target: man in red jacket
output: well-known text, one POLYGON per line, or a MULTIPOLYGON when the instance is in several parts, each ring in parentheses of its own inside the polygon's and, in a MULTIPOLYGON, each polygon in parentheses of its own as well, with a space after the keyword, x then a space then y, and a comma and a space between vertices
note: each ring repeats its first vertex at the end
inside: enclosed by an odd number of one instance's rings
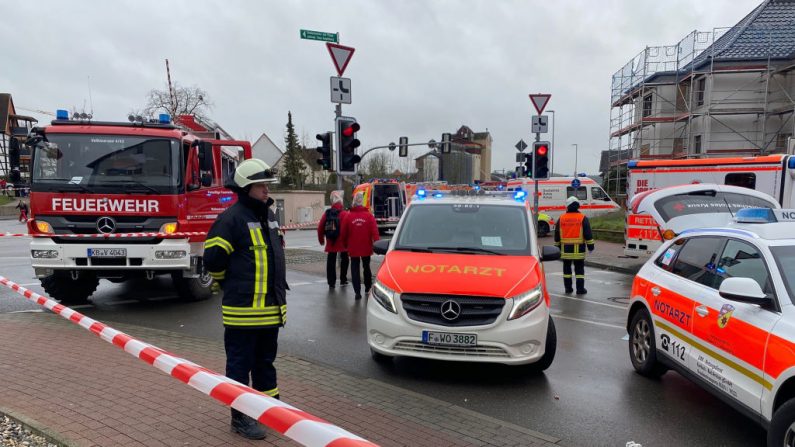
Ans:
POLYGON ((325 246, 325 251, 327 254, 326 270, 329 289, 334 289, 336 282, 336 266, 337 254, 340 253, 340 286, 348 285, 347 274, 349 263, 348 253, 341 236, 341 226, 344 219, 348 212, 343 209, 343 199, 340 191, 332 191, 330 197, 332 204, 330 209, 326 210, 321 218, 317 230, 319 243, 325 246))
POLYGON ((369 293, 372 283, 372 276, 370 268, 370 258, 373 253, 372 243, 380 238, 375 218, 363 204, 363 192, 359 192, 354 195, 352 207, 343 221, 342 228, 342 240, 347 248, 351 263, 351 274, 356 300, 361 299, 360 262, 363 268, 364 274, 365 294, 369 293))

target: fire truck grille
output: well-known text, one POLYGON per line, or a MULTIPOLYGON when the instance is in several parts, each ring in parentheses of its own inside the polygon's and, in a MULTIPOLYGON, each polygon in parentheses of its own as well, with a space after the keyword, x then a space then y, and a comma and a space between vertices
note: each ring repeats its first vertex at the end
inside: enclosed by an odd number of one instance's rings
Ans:
POLYGON ((461 347, 451 346, 442 346, 428 345, 418 341, 401 341, 396 343, 393 349, 398 351, 421 353, 444 354, 475 358, 507 358, 511 356, 503 349, 499 347, 489 346, 461 347))
POLYGON ((400 298, 403 308, 411 320, 449 327, 487 325, 493 323, 500 314, 505 303, 505 299, 499 298, 447 295, 402 294, 400 298))

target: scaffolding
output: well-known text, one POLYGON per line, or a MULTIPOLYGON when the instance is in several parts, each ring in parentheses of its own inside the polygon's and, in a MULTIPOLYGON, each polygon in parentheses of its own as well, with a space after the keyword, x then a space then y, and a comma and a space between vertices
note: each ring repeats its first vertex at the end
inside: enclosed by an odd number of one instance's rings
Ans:
POLYGON ((795 65, 791 55, 795 53, 793 45, 781 45, 781 35, 792 36, 794 22, 757 25, 752 23, 767 4, 763 4, 736 26, 705 32, 693 31, 675 45, 647 47, 613 75, 611 90, 610 138, 607 172, 603 173, 607 192, 620 201, 626 201, 627 164, 629 160, 642 159, 694 158, 722 156, 749 156, 787 151, 787 140, 795 132, 795 81, 792 76, 795 65))

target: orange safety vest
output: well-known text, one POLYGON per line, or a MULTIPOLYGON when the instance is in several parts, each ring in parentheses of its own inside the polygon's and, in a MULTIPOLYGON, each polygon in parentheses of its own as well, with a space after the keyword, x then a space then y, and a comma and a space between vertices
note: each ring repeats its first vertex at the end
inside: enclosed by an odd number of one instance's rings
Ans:
POLYGON ((560 227, 560 240, 562 244, 584 244, 585 242, 582 225, 585 215, 581 213, 565 213, 560 218, 558 224, 560 227))

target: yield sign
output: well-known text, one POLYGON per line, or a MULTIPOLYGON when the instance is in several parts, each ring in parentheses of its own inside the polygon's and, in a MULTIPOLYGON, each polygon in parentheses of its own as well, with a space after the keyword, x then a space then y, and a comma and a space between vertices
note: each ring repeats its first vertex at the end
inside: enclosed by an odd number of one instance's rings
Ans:
POLYGON ((331 56, 334 64, 339 76, 342 76, 350 60, 355 48, 328 42, 326 45, 331 56))
POLYGON ((539 115, 541 115, 549 100, 552 94, 530 94, 529 96, 533 104, 539 115))

